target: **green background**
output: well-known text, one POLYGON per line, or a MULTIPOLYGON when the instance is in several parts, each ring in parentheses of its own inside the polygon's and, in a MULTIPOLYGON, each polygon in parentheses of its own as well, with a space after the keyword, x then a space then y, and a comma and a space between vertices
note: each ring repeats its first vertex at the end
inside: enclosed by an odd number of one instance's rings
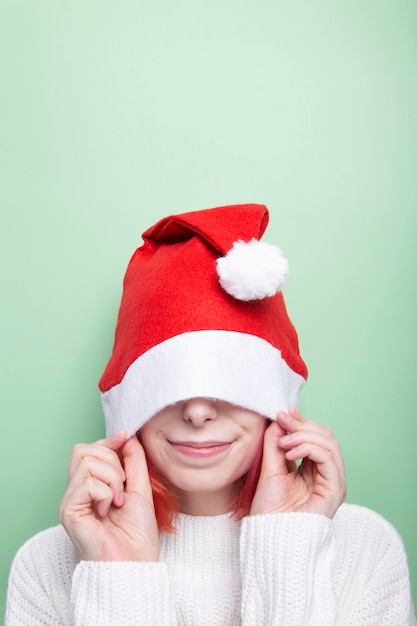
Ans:
POLYGON ((103 436, 103 424, 97 382, 109 356, 124 270, 146 227, 167 214, 238 202, 259 202, 269 205, 271 217, 266 239, 283 247, 292 269, 284 293, 311 373, 300 404, 305 415, 332 426, 342 445, 348 474, 348 500, 374 508, 397 526, 408 551, 414 591, 417 587, 416 424, 416 324, 417 2, 404 0, 294 1, 265 0, 85 1, 8 0, 0 3, 1 135, 0 139, 1 213, 1 396, 1 588, 4 596, 10 562, 19 545, 38 530, 57 523, 57 506, 65 488, 67 465, 72 445, 103 436))

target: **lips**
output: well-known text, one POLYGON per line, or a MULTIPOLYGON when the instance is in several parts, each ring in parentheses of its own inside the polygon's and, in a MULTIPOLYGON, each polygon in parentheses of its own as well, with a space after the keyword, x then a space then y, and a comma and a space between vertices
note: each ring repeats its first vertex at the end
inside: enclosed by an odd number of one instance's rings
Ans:
POLYGON ((173 445, 177 445, 195 448, 204 448, 220 446, 225 445, 229 445, 229 442, 223 441, 201 441, 203 442, 195 441, 171 441, 170 443, 173 445))
POLYGON ((225 452, 230 448, 231 444, 230 442, 220 441, 171 441, 170 443, 174 450, 185 456, 196 458, 208 458, 225 452))

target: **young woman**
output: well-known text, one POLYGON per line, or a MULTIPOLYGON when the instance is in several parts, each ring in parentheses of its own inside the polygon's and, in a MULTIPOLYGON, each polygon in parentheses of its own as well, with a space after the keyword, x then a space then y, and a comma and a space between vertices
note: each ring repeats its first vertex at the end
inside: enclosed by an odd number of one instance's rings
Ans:
POLYGON ((288 316, 281 291, 288 267, 279 249, 259 241, 268 223, 267 207, 259 205, 238 205, 167 217, 144 233, 144 245, 133 254, 126 275, 112 354, 100 383, 107 430, 105 440, 75 446, 70 462, 68 486, 60 506, 61 526, 44 531, 27 542, 17 554, 10 574, 6 624, 88 625, 92 624, 231 625, 280 625, 415 624, 405 551, 398 535, 390 524, 369 509, 345 504, 345 469, 338 444, 329 428, 301 416, 295 407, 299 391, 307 377, 307 369, 299 353, 297 336, 288 316))

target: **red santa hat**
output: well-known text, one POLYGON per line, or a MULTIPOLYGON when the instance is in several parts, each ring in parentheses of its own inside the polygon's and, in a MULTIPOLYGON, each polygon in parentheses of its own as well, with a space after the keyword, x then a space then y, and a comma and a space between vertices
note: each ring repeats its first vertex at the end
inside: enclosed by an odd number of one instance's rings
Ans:
POLYGON ((278 247, 259 241, 268 223, 268 210, 264 205, 247 204, 220 207, 166 217, 143 233, 144 244, 135 251, 126 271, 112 354, 99 383, 108 435, 123 428, 132 434, 161 409, 173 403, 194 397, 209 397, 223 400, 257 412, 271 419, 280 411, 297 404, 298 394, 307 377, 307 369, 300 355, 296 331, 288 316, 281 289, 288 272, 288 264, 278 247))

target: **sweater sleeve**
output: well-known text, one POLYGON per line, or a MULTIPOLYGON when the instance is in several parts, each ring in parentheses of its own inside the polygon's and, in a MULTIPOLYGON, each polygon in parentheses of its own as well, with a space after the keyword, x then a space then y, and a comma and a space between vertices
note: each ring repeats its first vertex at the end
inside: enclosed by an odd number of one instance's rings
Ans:
POLYGON ((93 625, 104 626, 135 624, 139 625, 160 624, 173 626, 177 623, 175 615, 175 606, 169 578, 168 566, 164 563, 105 562, 80 561, 73 575, 71 598, 75 626, 93 625))
POLYGON ((13 562, 9 578, 5 623, 6 626, 99 626, 134 624, 138 626, 152 624, 176 625, 175 606, 169 574, 169 566, 165 563, 97 562, 79 561, 72 544, 62 527, 54 527, 33 537, 20 548, 13 562))
POLYGON ((403 542, 395 527, 376 512, 357 505, 344 505, 349 511, 348 517, 343 514, 335 516, 336 533, 344 555, 344 567, 341 562, 337 570, 344 575, 339 577, 338 583, 339 611, 339 623, 345 626, 393 626, 413 626, 417 623, 414 612, 407 557, 403 542))
POLYGON ((5 626, 71 626, 69 599, 72 573, 75 565, 74 549, 68 549, 69 544, 66 540, 65 532, 58 526, 39 533, 28 540, 18 551, 13 561, 9 576, 7 592, 5 619, 5 626))
POLYGON ((407 560, 402 540, 393 526, 376 513, 363 507, 344 505, 333 520, 319 515, 304 513, 283 513, 248 517, 243 520, 240 547, 242 575, 242 625, 247 626, 254 624, 273 626, 277 624, 335 626, 413 626, 417 623, 414 614, 407 560))
POLYGON ((331 520, 321 515, 293 513, 281 513, 252 516, 245 518, 242 523, 240 552, 242 577, 242 626, 249 626, 253 624, 268 626, 287 624, 294 626, 308 625, 333 626, 337 623, 337 606, 333 582, 333 575, 335 552, 334 539, 331 520))

